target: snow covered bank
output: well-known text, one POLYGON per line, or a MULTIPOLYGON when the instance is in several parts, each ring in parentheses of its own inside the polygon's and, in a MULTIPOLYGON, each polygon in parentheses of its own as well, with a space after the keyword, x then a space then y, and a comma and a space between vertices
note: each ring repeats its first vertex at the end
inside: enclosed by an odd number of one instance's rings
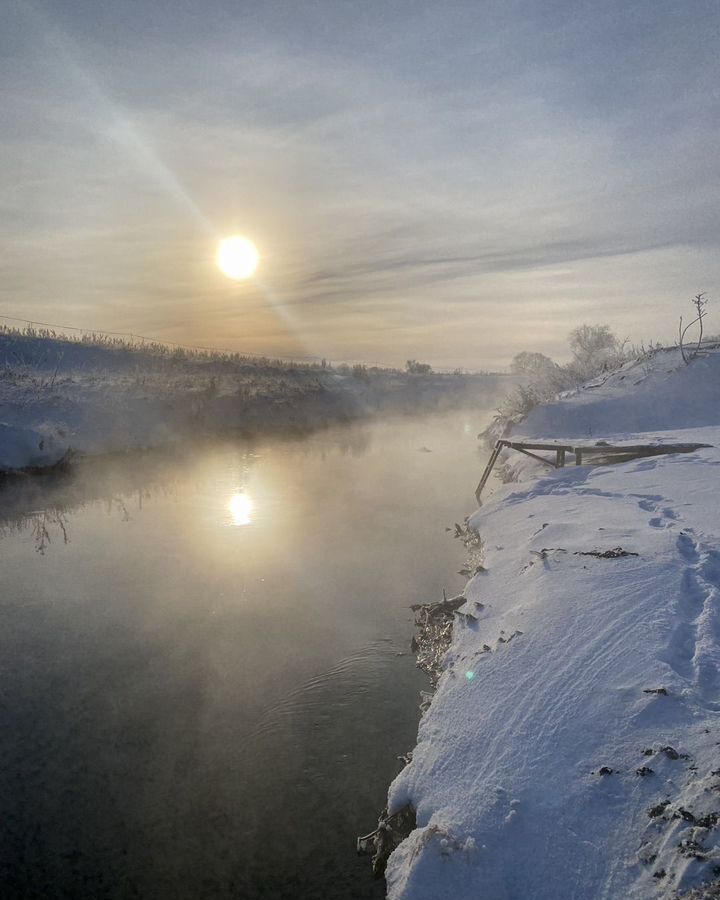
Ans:
POLYGON ((515 433, 536 437, 600 438, 660 431, 703 427, 720 423, 720 379, 718 374, 719 356, 715 351, 695 360, 688 366, 683 364, 680 350, 658 351, 645 360, 628 362, 618 370, 600 377, 583 388, 557 402, 536 407, 517 428, 515 433))
POLYGON ((468 583, 436 695, 421 722, 413 759, 390 787, 390 813, 410 803, 417 810, 417 828, 390 857, 386 875, 391 900, 496 900, 669 897, 717 878, 720 868, 720 579, 720 355, 713 354, 681 369, 672 354, 662 354, 642 365, 630 365, 587 390, 533 411, 515 433, 534 438, 594 438, 648 443, 656 439, 707 442, 715 446, 684 455, 655 457, 604 467, 579 466, 549 471, 525 458, 513 468, 518 481, 501 486, 469 522, 484 537, 485 568, 468 583))
POLYGON ((425 411, 447 405, 468 404, 484 393, 501 391, 505 376, 409 375, 388 370, 369 370, 360 366, 355 374, 314 365, 292 365, 274 361, 227 357, 174 355, 127 345, 101 345, 13 333, 0 333, 0 471, 53 466, 73 453, 92 454, 148 448, 186 440, 190 436, 234 431, 249 434, 302 430, 385 411, 425 411))

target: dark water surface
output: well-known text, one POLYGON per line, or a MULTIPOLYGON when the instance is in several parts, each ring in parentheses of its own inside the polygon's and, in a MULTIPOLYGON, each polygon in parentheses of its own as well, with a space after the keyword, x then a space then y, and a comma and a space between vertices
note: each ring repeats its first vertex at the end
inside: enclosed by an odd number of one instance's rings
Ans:
POLYGON ((0 491, 0 802, 0 897, 5 898, 327 898, 380 898, 385 885, 371 880, 369 861, 355 857, 355 836, 373 829, 401 754, 415 744, 419 691, 427 685, 407 650, 413 631, 409 604, 460 590, 463 549, 444 529, 474 507, 473 492, 483 464, 474 437, 490 413, 478 410, 339 426, 301 439, 198 445, 179 454, 144 454, 79 464, 72 474, 13 483, 0 491))

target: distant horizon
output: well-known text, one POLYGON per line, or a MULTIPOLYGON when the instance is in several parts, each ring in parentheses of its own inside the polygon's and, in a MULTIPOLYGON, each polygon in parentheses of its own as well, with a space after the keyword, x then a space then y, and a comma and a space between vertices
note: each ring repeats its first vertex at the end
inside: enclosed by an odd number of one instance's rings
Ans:
MULTIPOLYGON (((435 363, 429 359, 420 359, 412 355, 402 362, 389 362, 349 357, 337 358, 326 355, 291 355, 270 351, 262 353, 251 352, 240 348, 202 345, 168 340, 155 336, 141 334, 137 331, 108 331, 104 329, 46 322, 0 314, 0 326, 5 326, 25 336, 27 328, 50 329, 52 339, 82 341, 83 337, 94 336, 128 338, 131 345, 135 340, 143 344, 172 347, 194 352, 204 352, 222 355, 238 355, 242 357, 300 363, 319 364, 326 362, 329 366, 358 365, 381 368, 402 369, 412 360, 422 363, 429 363, 435 372, 444 373, 459 371, 468 374, 489 374, 494 375, 513 374, 512 366, 515 354, 506 367, 489 368, 479 365, 473 368, 449 364, 435 363)), ((641 352, 646 348, 658 347, 670 350, 679 346, 676 335, 675 340, 661 341, 654 339, 630 343, 631 349, 637 348, 641 352)), ((573 358, 568 346, 562 356, 549 358, 560 366, 570 362, 573 358)), ((702 338, 702 343, 712 343, 718 340, 712 329, 706 329, 702 338)), ((696 332, 694 337, 686 338, 686 346, 692 346, 697 340, 696 332)), ((684 316, 684 324, 691 324, 691 317, 684 316)))
MULTIPOLYGON (((539 351, 561 362, 567 358, 567 334, 580 323, 608 324, 620 339, 671 341, 693 295, 704 290, 714 300, 720 276, 720 159, 717 155, 720 10, 715 0, 608 2, 453 2, 442 8, 428 2, 344 4, 322 0, 311 5, 269 0, 259 8, 211 0, 201 8, 60 0, 10 0, 0 40, 0 249, 0 306, 9 316, 94 326, 105 332, 135 329, 165 342, 214 346, 255 356, 323 357, 392 366, 413 357, 439 368, 505 369, 518 351, 539 351), (247 280, 231 280, 215 264, 218 242, 236 233, 253 243, 259 254, 258 268, 247 280)), ((711 302, 707 328, 719 332, 711 302)))
MULTIPOLYGON (((83 337, 92 337, 129 338, 128 345, 140 349, 147 344, 148 348, 155 346, 162 346, 181 349, 192 352, 244 357, 254 359, 276 360, 284 362, 313 365, 321 365, 324 361, 330 367, 361 365, 371 368, 376 367, 385 369, 404 370, 407 362, 416 357, 395 364, 369 360, 346 358, 331 358, 327 356, 289 356, 272 352, 261 354, 246 352, 241 349, 225 348, 218 346, 203 346, 166 340, 132 331, 106 331, 102 329, 88 328, 37 321, 18 317, 0 315, 0 327, 7 327, 12 334, 16 332, 22 337, 33 337, 26 332, 28 328, 43 330, 48 329, 52 331, 52 335, 38 334, 39 339, 63 340, 83 342, 83 337)), ((513 375, 509 367, 504 370, 489 370, 480 366, 473 370, 462 367, 436 366, 431 363, 432 371, 441 374, 447 374, 460 369, 466 374, 513 375)), ((426 360, 415 360, 422 363, 426 360)))

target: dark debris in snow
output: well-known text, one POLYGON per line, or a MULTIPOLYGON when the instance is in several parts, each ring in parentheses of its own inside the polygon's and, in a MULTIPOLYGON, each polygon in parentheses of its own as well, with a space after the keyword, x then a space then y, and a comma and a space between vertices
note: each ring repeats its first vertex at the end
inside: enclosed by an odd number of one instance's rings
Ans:
POLYGON ((586 556, 591 556, 600 559, 614 559, 633 556, 634 557, 639 557, 638 553, 626 550, 621 547, 616 547, 605 551, 575 551, 575 555, 586 556))

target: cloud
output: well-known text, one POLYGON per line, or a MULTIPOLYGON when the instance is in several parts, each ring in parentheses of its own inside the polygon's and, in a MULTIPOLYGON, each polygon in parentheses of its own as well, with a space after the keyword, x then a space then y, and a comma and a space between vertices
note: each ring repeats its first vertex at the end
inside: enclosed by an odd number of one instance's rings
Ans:
POLYGON ((148 324, 162 337, 245 342, 251 326, 268 353, 294 339, 330 356, 357 358, 356 348, 371 346, 389 361, 408 355, 469 365, 500 364, 520 349, 561 350, 562 336, 581 315, 626 330, 633 309, 655 309, 654 321, 669 334, 679 293, 714 288, 720 269, 717 261, 720 158, 716 155, 718 66, 711 37, 718 29, 715 3, 620 2, 604 3, 460 3, 441 9, 435 4, 264 4, 262 10, 238 18, 236 5, 213 3, 202 18, 179 6, 171 18, 148 11, 142 31, 130 8, 57 6, 10 20, 0 113, 7 124, 0 147, 4 293, 13 310, 82 311, 98 326, 139 330, 148 324), (214 234, 244 231, 260 245, 267 293, 243 297, 243 318, 211 264, 214 234), (516 317, 532 314, 531 329, 516 317), (537 327, 545 309, 549 326, 537 327))

